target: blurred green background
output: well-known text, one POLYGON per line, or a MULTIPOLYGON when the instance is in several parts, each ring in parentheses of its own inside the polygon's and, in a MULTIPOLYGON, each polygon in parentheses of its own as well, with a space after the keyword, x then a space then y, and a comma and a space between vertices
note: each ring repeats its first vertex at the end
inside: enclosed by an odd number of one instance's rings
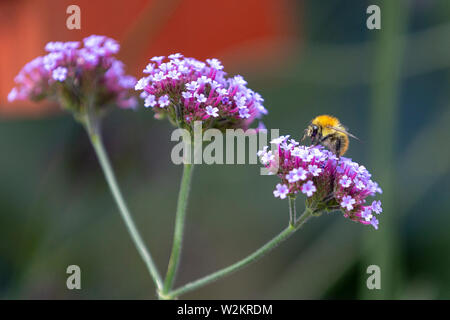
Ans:
MULTIPOLYGON (((244 75, 251 88, 262 94, 270 114, 263 120, 268 128, 279 128, 281 133, 299 138, 308 121, 318 114, 328 113, 337 116, 361 141, 352 140, 347 156, 367 167, 385 192, 379 197, 383 204, 379 231, 354 223, 336 213, 313 219, 285 243, 255 264, 226 278, 182 297, 190 299, 365 299, 379 298, 411 299, 450 299, 450 203, 449 192, 450 54, 450 0, 377 1, 311 0, 290 2, 299 41, 273 68, 246 68, 245 63, 231 65, 227 71, 244 75), (377 3, 381 9, 381 30, 366 29, 366 7, 377 3), (366 268, 373 263, 381 267, 382 290, 368 290, 366 268)), ((85 132, 67 113, 34 119, 2 117, 0 124, 0 299, 155 299, 154 286, 121 220, 85 132), (66 289, 66 267, 72 264, 81 266, 82 290, 66 289)), ((195 168, 188 210, 184 245, 176 287, 242 259, 281 231, 288 224, 288 203, 271 196, 278 178, 259 175, 259 165, 200 165, 195 168)), ((165 121, 156 121, 149 110, 131 111, 116 110, 105 120, 103 131, 106 145, 127 202, 161 272, 165 271, 171 247, 177 195, 182 168, 171 163, 170 152, 175 143, 170 142, 171 126, 165 121)), ((298 210, 302 210, 302 199, 297 199, 298 210)))

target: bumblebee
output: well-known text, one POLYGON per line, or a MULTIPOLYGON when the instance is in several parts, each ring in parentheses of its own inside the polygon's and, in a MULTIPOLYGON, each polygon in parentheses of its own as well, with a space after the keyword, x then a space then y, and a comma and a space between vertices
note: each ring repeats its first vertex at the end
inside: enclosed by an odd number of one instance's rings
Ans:
POLYGON ((339 157, 344 155, 348 148, 349 144, 349 140, 348 136, 358 139, 358 138, 348 132, 347 128, 344 127, 337 118, 329 115, 320 115, 313 119, 304 132, 303 140, 307 137, 311 137, 311 144, 316 145, 321 144, 327 148, 339 157))

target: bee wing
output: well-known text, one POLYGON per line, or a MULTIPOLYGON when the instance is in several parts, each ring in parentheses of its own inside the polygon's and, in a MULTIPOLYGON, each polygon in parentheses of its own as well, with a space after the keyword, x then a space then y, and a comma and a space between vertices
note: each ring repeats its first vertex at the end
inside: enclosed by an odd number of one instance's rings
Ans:
POLYGON ((328 126, 329 128, 345 134, 349 135, 349 136, 358 140, 361 140, 355 136, 347 131, 343 129, 331 126, 328 126))

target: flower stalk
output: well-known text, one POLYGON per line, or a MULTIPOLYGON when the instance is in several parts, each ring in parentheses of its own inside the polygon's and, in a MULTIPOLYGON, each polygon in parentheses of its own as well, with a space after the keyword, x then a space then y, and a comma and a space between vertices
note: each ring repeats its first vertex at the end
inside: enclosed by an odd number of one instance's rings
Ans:
POLYGON ((290 220, 289 224, 293 226, 295 225, 296 217, 296 216, 295 197, 289 197, 289 208, 290 220))
POLYGON ((149 273, 153 280, 158 290, 160 290, 163 286, 162 281, 155 264, 135 224, 126 204, 119 187, 113 170, 103 144, 99 130, 98 123, 95 118, 87 115, 81 121, 87 131, 89 138, 97 156, 109 187, 124 222, 137 250, 145 264, 149 273))
POLYGON ((245 267, 258 260, 278 246, 281 243, 290 237, 296 231, 301 228, 306 221, 312 216, 312 209, 306 208, 300 217, 296 220, 294 224, 291 224, 275 237, 260 248, 245 258, 237 262, 230 266, 215 272, 198 280, 191 282, 179 288, 165 294, 162 298, 165 299, 174 299, 181 295, 189 292, 211 283, 231 274, 245 267))
POLYGON ((191 181, 194 165, 190 163, 186 163, 183 168, 183 172, 179 194, 176 215, 175 228, 172 249, 167 272, 163 288, 162 296, 171 290, 173 283, 175 279, 179 263, 182 245, 185 220, 187 204, 191 181))

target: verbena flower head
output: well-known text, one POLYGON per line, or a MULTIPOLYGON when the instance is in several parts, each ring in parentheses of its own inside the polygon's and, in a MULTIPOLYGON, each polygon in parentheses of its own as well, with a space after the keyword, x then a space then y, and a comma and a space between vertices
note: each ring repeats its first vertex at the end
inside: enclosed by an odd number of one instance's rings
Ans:
POLYGON ((137 106, 137 99, 133 94, 132 89, 136 81, 134 77, 125 74, 123 63, 113 56, 119 51, 119 44, 114 40, 105 36, 91 35, 83 40, 83 43, 77 42, 50 42, 44 47, 48 54, 36 58, 24 66, 15 79, 17 85, 8 95, 8 101, 28 99, 36 101, 46 98, 55 99, 64 107, 74 112, 81 112, 90 104, 99 110, 113 104, 123 108, 132 108, 137 106))
POLYGON ((268 112, 263 105, 263 98, 257 93, 246 87, 247 83, 242 76, 227 77, 222 65, 218 59, 208 59, 204 62, 191 58, 186 58, 178 53, 167 56, 168 58, 161 56, 151 58, 149 63, 143 71, 146 75, 137 82, 135 89, 141 91, 141 96, 145 101, 145 107, 152 108, 156 114, 157 119, 167 116, 172 123, 184 128, 192 129, 194 121, 201 121, 204 128, 215 128, 223 130, 230 128, 238 128, 247 129, 255 118, 259 118, 268 112))
POLYGON ((371 175, 365 167, 360 165, 348 158, 343 157, 339 159, 331 152, 320 146, 313 146, 309 147, 303 146, 288 136, 282 136, 270 142, 278 147, 274 150, 270 150, 266 147, 257 153, 261 161, 269 171, 281 177, 281 183, 277 184, 274 196, 283 199, 289 196, 294 197, 300 194, 304 194, 309 207, 317 212, 339 210, 343 212, 344 216, 354 221, 364 224, 369 224, 378 230, 378 221, 376 217, 382 210, 380 201, 374 201, 370 204, 366 202, 366 198, 382 192, 377 183, 371 180, 371 175))

